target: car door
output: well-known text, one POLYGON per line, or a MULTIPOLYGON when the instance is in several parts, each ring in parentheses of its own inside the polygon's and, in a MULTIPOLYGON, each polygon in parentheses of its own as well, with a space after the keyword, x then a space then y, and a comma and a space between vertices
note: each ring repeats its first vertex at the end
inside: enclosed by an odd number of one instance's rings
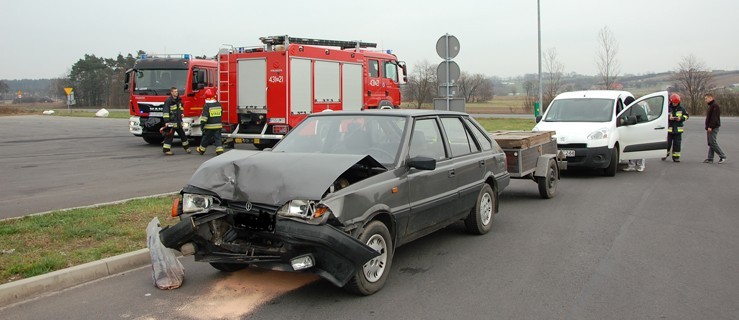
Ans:
POLYGON ((617 117, 617 128, 619 135, 619 140, 622 160, 628 160, 648 158, 658 158, 664 156, 667 145, 668 99, 668 95, 667 91, 663 91, 647 95, 636 100, 625 108, 617 117))
POLYGON ((454 211, 447 212, 447 219, 459 219, 460 215, 464 217, 475 204, 480 190, 481 190, 486 168, 486 161, 482 156, 480 148, 475 142, 471 132, 468 130, 460 117, 442 117, 441 120, 444 131, 445 140, 451 155, 451 159, 454 164, 454 171, 456 178, 458 197, 457 204, 454 211))
POLYGON ((430 118, 416 119, 413 128, 409 149, 409 158, 424 156, 433 158, 437 161, 435 170, 422 170, 411 168, 408 175, 410 211, 410 216, 406 231, 409 238, 417 238, 437 229, 440 223, 454 210, 454 206, 457 199, 456 178, 453 161, 448 158, 442 138, 441 131, 437 118, 430 118))

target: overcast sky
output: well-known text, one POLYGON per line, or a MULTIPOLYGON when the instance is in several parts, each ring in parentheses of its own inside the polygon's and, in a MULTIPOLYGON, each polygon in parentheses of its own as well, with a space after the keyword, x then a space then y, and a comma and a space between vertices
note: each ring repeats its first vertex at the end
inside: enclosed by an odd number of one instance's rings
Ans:
MULTIPOLYGON (((459 38, 461 50, 455 60, 463 71, 505 77, 537 72, 537 0, 465 0, 447 1, 395 0, 350 1, 346 0, 278 1, 231 0, 209 1, 100 1, 8 0, 0 4, 0 79, 51 78, 65 76, 74 63, 88 54, 109 58, 142 50, 152 53, 186 53, 214 56, 222 45, 247 46, 261 45, 258 37, 274 35, 375 42, 383 49, 390 49, 411 67, 424 60, 436 65, 440 60, 435 51, 436 40, 446 32, 459 38)), ((542 49, 556 48, 565 71, 589 75, 598 74, 595 60, 599 30, 608 25, 618 42, 621 73, 644 73, 674 70, 682 57, 692 54, 712 69, 739 69, 739 1, 735 0, 581 0, 541 0, 542 49)))

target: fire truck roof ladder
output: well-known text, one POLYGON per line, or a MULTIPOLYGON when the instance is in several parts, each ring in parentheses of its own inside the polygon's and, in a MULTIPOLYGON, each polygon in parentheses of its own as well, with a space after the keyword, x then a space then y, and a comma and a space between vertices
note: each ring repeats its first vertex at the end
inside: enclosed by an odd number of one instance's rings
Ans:
POLYGON ((324 40, 320 39, 300 38, 284 36, 270 36, 268 37, 261 37, 260 40, 266 45, 278 45, 301 44, 323 46, 340 47, 341 49, 356 48, 356 49, 363 48, 377 48, 377 43, 372 43, 357 41, 324 40))

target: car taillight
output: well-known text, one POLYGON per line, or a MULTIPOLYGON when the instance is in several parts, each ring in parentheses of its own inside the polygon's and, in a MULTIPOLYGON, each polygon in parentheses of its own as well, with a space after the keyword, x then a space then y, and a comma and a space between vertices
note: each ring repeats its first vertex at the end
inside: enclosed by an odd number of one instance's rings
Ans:
POLYGON ((273 133, 280 134, 285 134, 288 132, 288 128, 290 128, 286 125, 274 125, 273 128, 273 133))

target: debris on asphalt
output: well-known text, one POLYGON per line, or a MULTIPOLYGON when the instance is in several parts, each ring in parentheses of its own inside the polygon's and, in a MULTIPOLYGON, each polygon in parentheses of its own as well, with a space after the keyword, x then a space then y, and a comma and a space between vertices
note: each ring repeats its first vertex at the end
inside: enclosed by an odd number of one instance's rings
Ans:
POLYGON ((154 217, 147 226, 147 247, 149 248, 152 264, 152 278, 157 288, 166 290, 179 288, 184 280, 184 269, 182 265, 175 255, 172 249, 164 247, 159 237, 159 232, 161 228, 158 218, 154 217))

